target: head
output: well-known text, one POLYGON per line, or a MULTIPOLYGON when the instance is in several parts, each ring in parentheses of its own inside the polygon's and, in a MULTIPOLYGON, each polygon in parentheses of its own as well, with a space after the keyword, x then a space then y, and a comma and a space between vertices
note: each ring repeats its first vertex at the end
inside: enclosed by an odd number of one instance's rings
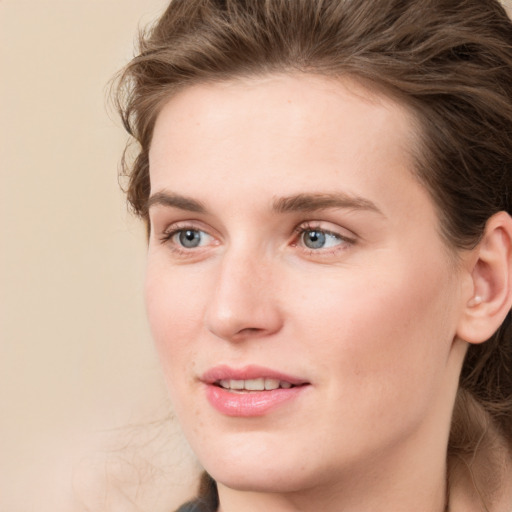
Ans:
MULTIPOLYGON (((174 0, 155 26, 140 38, 140 54, 128 65, 120 79, 120 109, 127 129, 138 143, 136 159, 124 167, 129 178, 128 199, 135 212, 145 220, 150 234, 154 226, 148 209, 150 195, 174 186, 163 178, 164 161, 176 160, 178 188, 197 178, 204 187, 223 187, 213 192, 226 204, 241 193, 243 183, 259 197, 300 196, 304 191, 293 177, 278 174, 290 166, 275 152, 277 175, 267 169, 275 160, 261 158, 268 171, 239 176, 217 165, 198 177, 179 151, 196 138, 199 152, 220 157, 223 137, 215 138, 215 126, 230 132, 232 141, 246 129, 236 113, 251 111, 251 127, 279 138, 295 114, 282 109, 285 98, 310 108, 300 119, 307 118, 317 134, 325 127, 324 145, 300 155, 291 168, 300 167, 299 161, 318 161, 343 149, 351 164, 364 166, 352 183, 348 166, 339 187, 354 191, 395 193, 399 182, 408 198, 401 206, 418 225, 418 232, 429 236, 431 253, 419 241, 404 253, 403 269, 421 249, 425 271, 422 282, 418 266, 409 266, 409 275, 393 267, 385 280, 377 278, 396 258, 375 265, 375 277, 352 284, 351 317, 363 321, 365 307, 382 315, 372 320, 386 324, 388 342, 404 317, 396 316, 395 324, 386 323, 398 309, 403 312, 412 303, 408 319, 418 318, 417 323, 398 333, 398 338, 414 337, 422 350, 404 356, 412 371, 423 360, 434 364, 449 353, 446 338, 460 339, 458 358, 447 380, 457 379, 454 417, 449 448, 461 452, 475 450, 470 431, 473 423, 488 417, 512 445, 512 334, 510 326, 508 292, 499 293, 489 276, 493 258, 485 259, 485 249, 498 246, 507 221, 505 212, 512 212, 510 193, 512 174, 512 24, 496 0, 378 0, 266 0, 256 1, 174 0), (207 133, 193 130, 193 122, 204 118, 211 105, 222 105, 207 133), (388 163, 369 188, 359 180, 380 162, 388 163), (374 157, 364 164, 349 149, 357 147, 374 157), (396 288, 396 279, 415 279, 417 287, 396 288), (387 142, 361 145, 366 129, 369 140, 387 142), (386 301, 396 309, 378 309, 386 301), (393 301, 393 290, 406 302, 393 301), (441 343, 427 345, 429 335, 441 343), (212 133, 211 147, 203 143, 212 133), (438 294, 438 283, 447 287, 438 294), (417 300, 424 290, 426 301, 417 300), (402 295, 407 288, 414 297, 402 295), (475 295, 478 299, 463 307, 475 295)), ((388 375, 381 366, 383 360, 358 353, 361 347, 349 347, 353 357, 366 362, 358 371, 375 373, 367 392, 377 397, 388 375)), ((325 319, 336 320, 336 310, 349 303, 334 275, 324 274, 331 304, 325 319)), ((318 183, 320 193, 336 188, 336 176, 325 168, 315 180, 305 171, 297 175, 309 187, 318 183)), ((258 295, 268 304, 277 279, 264 282, 276 269, 263 261, 268 267, 261 277, 255 267, 252 274, 263 283, 258 295)), ((233 332, 214 319, 211 306, 210 332, 222 340, 231 339, 233 332)), ((296 302, 304 317, 309 308, 326 308, 307 300, 296 302)), ((259 208, 248 198, 234 206, 238 214, 246 204, 248 212, 259 208)), ((435 392, 436 372, 422 374, 435 392)), ((331 239, 334 245, 351 237, 349 230, 331 239)), ((389 350, 388 369, 403 350, 389 350)), ((260 328, 273 336, 281 321, 276 317, 274 326, 260 328)), ((319 361, 333 357, 329 349, 315 354, 319 361)), ((156 300, 150 286, 148 300, 150 315, 156 300)), ((279 291, 283 297, 297 297, 298 290, 279 291)), ((375 344, 366 350, 386 352, 386 345, 375 344)), ((291 134, 303 140, 308 127, 302 126, 303 132, 291 134)), ((260 327, 248 325, 250 338, 260 327)), ((354 326, 354 336, 369 333, 354 326)), ((310 225, 309 236, 316 230, 328 228, 310 225)), ((314 336, 314 322, 305 325, 314 336)), ((421 387, 421 379, 406 381, 421 387)), ((261 314, 272 320, 272 310, 261 314)), ((399 365, 404 376, 408 367, 399 365)), ((194 323, 193 317, 179 320, 194 323)), ((387 204, 399 204, 393 197, 387 204)))

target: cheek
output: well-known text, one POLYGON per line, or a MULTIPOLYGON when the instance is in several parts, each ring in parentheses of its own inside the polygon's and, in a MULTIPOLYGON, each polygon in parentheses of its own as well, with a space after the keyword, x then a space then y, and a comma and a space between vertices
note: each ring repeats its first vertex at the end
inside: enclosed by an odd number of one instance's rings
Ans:
POLYGON ((194 340, 198 339, 203 323, 203 304, 205 297, 205 291, 200 280, 191 278, 186 272, 172 271, 157 262, 149 261, 146 274, 145 291, 146 310, 153 339, 162 364, 167 384, 171 392, 177 383, 185 383, 183 379, 174 377, 180 375, 193 375, 193 366, 196 359, 194 353, 196 347, 194 340))
POLYGON ((323 284, 324 293, 314 301, 302 301, 297 307, 303 320, 298 337, 303 340, 305 352, 316 365, 338 403, 345 403, 351 411, 363 411, 365 402, 376 415, 393 402, 409 403, 422 407, 440 385, 455 331, 454 284, 449 274, 435 265, 411 265, 410 260, 400 264, 384 266, 386 273, 366 267, 364 274, 354 271, 348 276, 330 279, 323 284))

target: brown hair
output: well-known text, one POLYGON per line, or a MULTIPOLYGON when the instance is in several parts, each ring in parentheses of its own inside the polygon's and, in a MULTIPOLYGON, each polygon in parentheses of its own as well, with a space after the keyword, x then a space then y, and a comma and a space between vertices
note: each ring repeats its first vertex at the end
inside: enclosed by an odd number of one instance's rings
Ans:
MULTIPOLYGON (((278 72, 314 73, 331 77, 350 76, 395 98, 412 110, 419 125, 421 145, 415 171, 431 194, 439 212, 442 233, 452 247, 471 248, 478 243, 489 218, 498 211, 512 212, 512 25, 498 0, 174 0, 151 30, 141 35, 139 53, 121 73, 118 85, 118 106, 126 128, 138 143, 137 156, 131 164, 123 158, 123 168, 129 180, 127 195, 133 210, 148 222, 146 206, 150 189, 148 155, 154 123, 163 104, 179 89, 191 84, 278 72)), ((476 449, 474 436, 469 435, 471 418, 461 412, 469 401, 478 405, 512 445, 512 330, 510 314, 500 329, 486 344, 471 346, 464 363, 450 444, 452 450, 476 449)))

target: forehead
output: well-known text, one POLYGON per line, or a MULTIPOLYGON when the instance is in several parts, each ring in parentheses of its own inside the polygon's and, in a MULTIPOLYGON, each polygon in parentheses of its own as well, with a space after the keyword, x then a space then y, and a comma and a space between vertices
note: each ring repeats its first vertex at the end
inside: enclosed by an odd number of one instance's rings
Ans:
MULTIPOLYGON (((209 129, 214 124, 219 130, 228 128, 227 124, 231 124, 238 119, 242 121, 244 128, 257 128, 256 123, 275 132, 286 126, 286 132, 306 134, 304 128, 308 127, 312 138, 319 134, 312 131, 322 125, 326 131, 332 124, 332 116, 341 113, 348 117, 347 123, 364 125, 367 130, 372 126, 378 130, 383 123, 390 122, 400 125, 409 143, 413 138, 413 117, 406 107, 385 94, 365 86, 349 77, 337 79, 321 76, 304 74, 294 75, 282 74, 257 77, 242 77, 228 81, 195 84, 179 90, 164 105, 157 118, 154 135, 158 135, 164 129, 168 135, 178 136, 186 128, 192 128, 197 134, 214 135, 209 129), (177 128, 174 132, 168 121, 177 128)), ((155 153, 158 144, 153 140, 151 154, 155 153)), ((340 122, 334 128, 340 129, 340 122)))
POLYGON ((326 188, 341 187, 348 192, 360 193, 360 188, 366 188, 366 194, 383 193, 382 183, 390 180, 413 180, 411 149, 415 144, 414 123, 407 109, 389 98, 374 92, 349 79, 337 80, 307 75, 272 75, 264 77, 240 79, 235 81, 195 85, 184 89, 169 100, 157 118, 150 153, 151 193, 160 189, 180 187, 190 189, 194 184, 198 193, 212 191, 207 187, 244 188, 248 193, 263 192, 271 189, 278 195, 316 191, 325 192, 326 188))

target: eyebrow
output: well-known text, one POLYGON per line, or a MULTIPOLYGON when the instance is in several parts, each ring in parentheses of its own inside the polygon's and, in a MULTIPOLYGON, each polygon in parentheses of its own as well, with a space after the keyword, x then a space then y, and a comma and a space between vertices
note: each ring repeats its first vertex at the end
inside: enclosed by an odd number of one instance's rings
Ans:
POLYGON ((370 200, 357 196, 350 195, 342 192, 337 193, 301 194, 274 199, 273 209, 279 213, 298 212, 312 212, 324 209, 334 208, 373 211, 383 215, 380 209, 370 200))
POLYGON ((207 211, 204 205, 200 202, 192 198, 169 192, 162 191, 154 194, 148 199, 147 206, 147 210, 156 205, 171 207, 195 213, 206 213, 207 211))
MULTIPOLYGON (((316 193, 308 194, 304 193, 285 197, 274 198, 272 209, 278 213, 305 212, 313 212, 325 209, 334 208, 373 211, 383 215, 380 209, 370 200, 357 196, 350 195, 342 192, 336 193, 316 193)), ((191 212, 205 214, 207 210, 203 203, 189 197, 165 191, 160 191, 149 197, 147 204, 147 210, 156 205, 175 208, 191 212)))

